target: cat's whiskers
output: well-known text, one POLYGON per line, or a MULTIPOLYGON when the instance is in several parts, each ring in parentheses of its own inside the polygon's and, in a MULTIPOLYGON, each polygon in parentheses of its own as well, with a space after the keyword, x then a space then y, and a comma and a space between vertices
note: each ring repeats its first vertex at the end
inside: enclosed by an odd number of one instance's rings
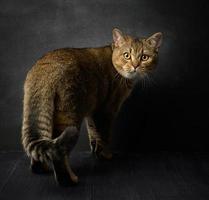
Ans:
POLYGON ((119 73, 116 73, 114 76, 113 81, 117 81, 118 83, 116 84, 123 85, 121 84, 126 84, 126 79, 122 77, 119 73))
POLYGON ((123 83, 123 78, 120 78, 120 83, 118 84, 122 85, 123 83))
POLYGON ((150 85, 150 86, 155 87, 157 87, 157 84, 153 77, 151 73, 147 74, 146 73, 146 78, 148 82, 150 85))
POLYGON ((145 86, 144 88, 144 77, 142 80, 142 88, 144 91, 145 86))
POLYGON ((147 86, 147 83, 148 77, 146 73, 143 73, 141 76, 141 84, 142 90, 145 90, 147 86))
POLYGON ((120 79, 120 74, 118 73, 116 73, 113 79, 113 81, 116 81, 120 79))
POLYGON ((153 76, 153 74, 149 74, 151 75, 149 76, 151 83, 152 81, 153 86, 158 87, 158 85, 153 76))

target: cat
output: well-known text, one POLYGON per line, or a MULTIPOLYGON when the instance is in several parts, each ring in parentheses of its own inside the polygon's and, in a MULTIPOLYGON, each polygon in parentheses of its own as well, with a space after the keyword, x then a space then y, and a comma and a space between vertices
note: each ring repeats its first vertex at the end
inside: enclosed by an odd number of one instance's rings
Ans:
POLYGON ((158 32, 149 37, 141 39, 132 37, 121 32, 118 28, 112 30, 113 37, 113 41, 111 45, 97 48, 67 48, 59 49, 49 52, 37 61, 27 75, 24 85, 23 116, 22 133, 22 142, 24 149, 31 160, 31 170, 35 173, 44 173, 50 171, 50 165, 54 172, 56 182, 62 186, 68 186, 78 183, 78 178, 71 169, 69 162, 69 154, 75 145, 78 139, 82 120, 86 122, 91 150, 98 158, 111 159, 112 154, 108 146, 111 140, 111 129, 118 112, 122 104, 131 92, 137 80, 150 72, 155 68, 158 58, 158 51, 162 41, 162 33, 158 32))

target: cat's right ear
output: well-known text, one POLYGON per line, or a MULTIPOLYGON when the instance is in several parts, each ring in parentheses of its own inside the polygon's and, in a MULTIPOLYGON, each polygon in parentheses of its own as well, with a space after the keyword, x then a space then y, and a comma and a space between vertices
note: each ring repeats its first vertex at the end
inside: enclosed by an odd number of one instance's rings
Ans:
POLYGON ((116 47, 116 48, 121 46, 125 43, 125 39, 123 34, 119 29, 115 28, 114 28, 112 32, 113 36, 114 47, 116 47))

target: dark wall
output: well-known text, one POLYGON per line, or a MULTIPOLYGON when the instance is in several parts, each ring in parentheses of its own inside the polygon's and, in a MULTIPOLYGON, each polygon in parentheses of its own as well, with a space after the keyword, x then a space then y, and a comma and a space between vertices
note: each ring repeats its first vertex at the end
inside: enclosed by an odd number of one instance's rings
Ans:
MULTIPOLYGON (((145 88, 141 83, 133 92, 122 108, 115 127, 114 146, 119 149, 140 150, 159 150, 164 149, 171 150, 200 150, 207 149, 209 142, 207 135, 209 131, 209 95, 208 36, 208 20, 207 1, 188 1, 176 0, 170 1, 156 0, 127 0, 121 1, 105 0, 91 0, 87 1, 75 0, 9 0, 0 0, 0 86, 1 90, 0 107, 0 149, 21 149, 20 141, 20 134, 22 111, 23 82, 27 72, 37 59, 44 53, 50 50, 63 47, 92 47, 101 46, 111 42, 111 32, 113 27, 118 27, 125 32, 135 36, 147 36, 158 31, 162 31, 164 35, 163 45, 160 52, 160 62, 154 76, 154 81, 147 83, 145 88)), ((88 149, 84 128, 77 149, 88 149)))

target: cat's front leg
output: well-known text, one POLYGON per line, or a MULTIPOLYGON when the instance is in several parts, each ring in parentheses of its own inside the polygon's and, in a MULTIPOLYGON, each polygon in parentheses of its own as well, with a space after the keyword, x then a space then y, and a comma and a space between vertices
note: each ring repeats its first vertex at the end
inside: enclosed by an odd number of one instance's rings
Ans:
POLYGON ((88 117, 87 119, 86 117, 86 122, 88 134, 90 147, 91 148, 91 152, 97 156, 97 158, 110 159, 112 159, 112 152, 111 152, 109 147, 110 139, 110 130, 106 131, 108 130, 104 129, 100 126, 98 121, 101 121, 99 120, 94 120, 93 117, 88 117))

